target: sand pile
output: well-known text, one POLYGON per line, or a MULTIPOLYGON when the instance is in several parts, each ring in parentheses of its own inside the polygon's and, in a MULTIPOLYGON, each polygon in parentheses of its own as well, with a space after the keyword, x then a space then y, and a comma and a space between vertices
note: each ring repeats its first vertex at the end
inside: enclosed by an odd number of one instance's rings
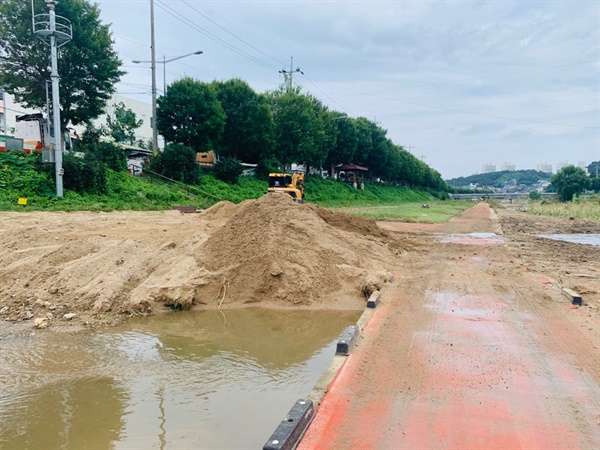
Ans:
MULTIPOLYGON (((195 302, 210 304, 215 302, 274 303, 282 306, 301 305, 319 305, 328 306, 332 299, 347 296, 352 297, 343 303, 348 306, 381 285, 390 276, 388 272, 393 265, 394 258, 386 245, 369 235, 369 227, 379 235, 379 229, 373 222, 362 219, 356 219, 362 226, 356 228, 360 234, 329 225, 322 217, 324 210, 295 203, 287 196, 272 195, 245 202, 237 206, 234 214, 199 247, 195 257, 199 267, 204 268, 203 281, 196 289, 195 302)), ((352 228, 351 224, 341 221, 342 228, 352 228)), ((332 222, 334 213, 327 213, 332 222)))
POLYGON ((209 307, 257 304, 270 307, 359 308, 364 307, 364 295, 381 286, 395 265, 398 250, 396 240, 385 239, 380 229, 371 221, 332 213, 313 206, 296 204, 288 196, 266 196, 237 205, 224 201, 200 214, 182 214, 178 212, 48 213, 4 213, 0 218, 0 288, 0 320, 12 322, 46 317, 50 324, 61 322, 66 315, 76 314, 68 323, 111 324, 122 313, 158 311, 166 306, 187 309, 197 304, 209 307))

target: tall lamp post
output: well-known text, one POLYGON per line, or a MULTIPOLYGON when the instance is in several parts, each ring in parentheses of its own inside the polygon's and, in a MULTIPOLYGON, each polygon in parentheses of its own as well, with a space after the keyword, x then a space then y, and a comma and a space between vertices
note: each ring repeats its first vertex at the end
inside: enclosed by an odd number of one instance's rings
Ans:
POLYGON ((152 104, 153 124, 152 122, 153 130, 153 139, 154 153, 156 154, 158 147, 158 143, 156 123, 157 122, 156 117, 156 64, 163 64, 163 96, 166 92, 166 64, 189 56, 202 54, 204 51, 198 51, 175 57, 168 59, 163 55, 163 61, 156 61, 154 54, 154 43, 152 44, 153 50, 153 58, 149 61, 133 60, 132 63, 140 64, 145 63, 150 63, 152 66, 152 104))

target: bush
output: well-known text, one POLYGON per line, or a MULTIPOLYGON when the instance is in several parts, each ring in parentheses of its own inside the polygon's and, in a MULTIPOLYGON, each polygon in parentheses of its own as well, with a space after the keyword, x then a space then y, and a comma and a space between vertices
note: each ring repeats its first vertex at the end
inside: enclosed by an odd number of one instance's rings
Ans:
POLYGON ((241 163, 237 160, 229 157, 225 157, 220 159, 214 166, 214 173, 217 179, 227 183, 233 184, 237 184, 239 180, 239 176, 243 173, 243 167, 241 163))
POLYGON ((84 158, 80 158, 67 154, 63 154, 63 165, 64 173, 63 180, 64 188, 81 193, 86 192, 92 194, 103 194, 107 193, 106 170, 104 164, 96 159, 94 155, 87 153, 84 158))
POLYGON ((82 135, 81 139, 75 142, 74 149, 77 152, 82 152, 86 154, 93 154, 94 158, 105 164, 110 169, 117 172, 127 171, 127 161, 125 151, 120 146, 110 142, 100 140, 102 135, 102 131, 88 126, 82 135))
POLYGON ((99 142, 96 148, 96 154, 100 161, 101 161, 110 169, 117 172, 127 171, 127 161, 124 150, 119 146, 109 142, 99 142))
POLYGON ((542 198, 541 194, 539 191, 535 190, 529 193, 529 198, 532 200, 541 200, 542 198))
POLYGON ((280 161, 273 157, 270 158, 262 159, 259 161, 255 171, 255 176, 260 179, 268 180, 269 173, 276 173, 281 172, 282 165, 280 161))
POLYGON ((164 176, 176 181, 188 184, 199 184, 200 180, 200 169, 196 162, 196 152, 191 148, 181 144, 168 144, 163 152, 151 160, 150 169, 164 176))
MULTIPOLYGON (((35 152, 31 154, 17 151, 11 151, 9 152, 0 152, 0 193, 12 196, 49 195, 53 195, 53 183, 49 170, 44 171, 39 169, 43 167, 41 160, 41 156, 39 152, 35 152)), ((54 166, 46 165, 48 169, 54 169, 54 166)))

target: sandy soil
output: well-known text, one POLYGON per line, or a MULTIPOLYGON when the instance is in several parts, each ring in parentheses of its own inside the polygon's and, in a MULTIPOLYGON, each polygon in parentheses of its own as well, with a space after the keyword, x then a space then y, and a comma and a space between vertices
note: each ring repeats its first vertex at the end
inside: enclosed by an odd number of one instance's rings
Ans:
POLYGON ((222 202, 199 214, 182 214, 176 211, 159 212, 1 213, 0 218, 0 323, 0 332, 10 332, 6 324, 33 326, 38 328, 93 327, 115 324, 132 315, 157 313, 166 309, 227 308, 254 305, 282 308, 364 309, 365 297, 391 279, 391 270, 403 250, 400 239, 391 239, 372 221, 332 213, 314 206, 296 204, 286 196, 265 196, 238 205, 222 202))
MULTIPOLYGON (((26 327, 57 329, 106 326, 118 323, 132 315, 157 313, 169 309, 242 307, 247 305, 290 308, 362 309, 367 295, 390 279, 391 271, 401 265, 406 277, 419 277, 418 269, 410 265, 411 258, 430 252, 432 242, 421 233, 455 233, 461 230, 461 218, 444 225, 384 224, 381 228, 372 221, 335 213, 310 205, 299 205, 284 197, 267 196, 238 205, 222 202, 199 214, 182 214, 176 211, 156 212, 0 213, 0 334, 26 327)), ((511 271, 538 273, 554 284, 572 288, 584 295, 584 300, 593 312, 600 306, 600 249, 536 238, 531 234, 548 233, 598 232, 598 224, 562 219, 544 218, 500 210, 499 218, 511 258, 511 271)))

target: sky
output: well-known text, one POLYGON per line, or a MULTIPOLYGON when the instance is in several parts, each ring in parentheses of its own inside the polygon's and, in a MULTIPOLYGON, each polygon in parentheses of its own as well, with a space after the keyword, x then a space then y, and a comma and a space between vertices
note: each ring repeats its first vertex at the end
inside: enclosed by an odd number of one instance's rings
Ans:
MULTIPOLYGON (((157 91, 162 94, 164 67, 168 84, 186 75, 204 82, 242 78, 258 93, 277 89, 284 81, 281 69, 289 71, 292 57, 293 83, 320 100, 331 109, 356 117, 366 117, 388 131, 388 137, 441 173, 444 179, 480 173, 485 163, 493 163, 500 171, 504 163, 514 164, 517 170, 536 169, 540 163, 576 165, 600 160, 600 2, 596 0, 545 1, 541 0, 403 1, 336 1, 154 0, 156 57, 160 61, 202 50, 203 54, 190 56, 165 64, 157 64, 157 91)), ((150 0, 98 0, 101 21, 109 25, 126 74, 117 87, 118 94, 151 103, 151 64, 134 64, 133 60, 150 60, 150 0)))

